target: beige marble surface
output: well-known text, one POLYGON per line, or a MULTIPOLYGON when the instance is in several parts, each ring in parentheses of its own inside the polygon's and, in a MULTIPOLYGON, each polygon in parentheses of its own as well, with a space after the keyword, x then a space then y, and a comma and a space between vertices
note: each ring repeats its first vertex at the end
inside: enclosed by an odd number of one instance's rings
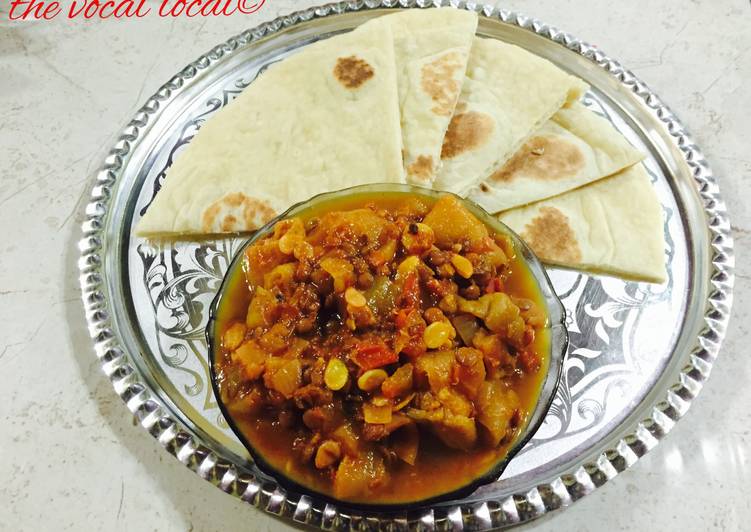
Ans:
MULTIPOLYGON (((134 423, 98 367, 90 345, 79 300, 75 262, 82 198, 87 193, 89 176, 116 132, 150 94, 173 73, 208 48, 243 29, 310 2, 269 0, 257 15, 212 19, 162 19, 150 16, 140 20, 8 23, 6 1, 0 7, 0 358, 0 530, 271 530, 286 526, 220 492, 173 459, 134 423)), ((723 353, 701 398, 661 446, 626 473, 556 517, 531 525, 533 529, 566 531, 631 530, 742 530, 751 522, 751 499, 747 494, 751 471, 751 390, 748 349, 751 274, 747 249, 751 236, 751 154, 749 148, 751 112, 751 7, 748 0, 587 1, 513 0, 502 4, 546 20, 604 49, 642 77, 688 125, 713 166, 730 208, 737 248, 737 273, 734 312, 723 353)))

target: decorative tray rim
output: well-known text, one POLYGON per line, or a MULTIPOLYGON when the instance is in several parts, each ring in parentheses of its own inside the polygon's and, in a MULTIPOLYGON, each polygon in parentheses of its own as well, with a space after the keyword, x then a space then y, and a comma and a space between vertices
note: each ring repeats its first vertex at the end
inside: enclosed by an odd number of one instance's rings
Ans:
POLYGON ((121 132, 96 175, 82 226, 83 236, 79 243, 80 286, 89 332, 103 371, 138 422, 183 464, 219 488, 267 512, 301 523, 329 529, 379 528, 386 525, 398 530, 411 528, 486 529, 525 522, 571 504, 626 469, 660 442, 687 410, 707 380, 725 334, 732 303, 734 256, 728 215, 715 178, 705 158, 676 116, 641 80, 597 48, 536 19, 513 12, 471 2, 411 0, 352 0, 308 8, 261 24, 228 39, 189 64, 151 96, 121 132), (177 97, 192 80, 227 56, 263 38, 300 23, 333 15, 380 8, 423 8, 443 5, 476 11, 479 15, 530 31, 572 50, 607 71, 645 104, 651 114, 660 121, 682 155, 694 179, 706 215, 710 249, 709 289, 703 314, 703 326, 690 351, 684 354, 680 379, 663 391, 651 409, 651 416, 634 424, 631 430, 589 462, 526 492, 511 495, 502 500, 480 503, 462 511, 461 505, 451 507, 437 515, 430 509, 419 514, 372 516, 340 513, 334 504, 318 505, 306 494, 295 500, 288 499, 284 491, 275 486, 269 486, 216 455, 172 417, 167 406, 133 367, 111 323, 112 310, 106 294, 102 252, 111 193, 125 166, 124 162, 166 104, 177 97))

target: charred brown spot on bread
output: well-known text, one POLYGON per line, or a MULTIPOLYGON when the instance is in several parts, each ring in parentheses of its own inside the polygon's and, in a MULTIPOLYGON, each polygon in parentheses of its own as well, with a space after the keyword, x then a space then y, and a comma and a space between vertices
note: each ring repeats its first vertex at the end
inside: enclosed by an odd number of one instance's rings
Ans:
POLYGON ((244 206, 243 214, 246 223, 249 227, 254 226, 259 227, 265 224, 278 214, 270 206, 267 202, 253 198, 247 197, 244 206))
POLYGON ((237 218, 233 215, 229 214, 222 219, 221 224, 221 230, 224 232, 230 232, 234 230, 237 222, 237 218))
POLYGON ((538 215, 527 224, 521 236, 541 259, 570 264, 578 264, 581 260, 581 252, 574 232, 570 225, 567 217, 559 210, 553 207, 541 207, 538 215))
POLYGON ((204 210, 202 217, 202 229, 206 232, 211 232, 215 219, 218 215, 221 209, 221 202, 213 202, 209 207, 204 210))
POLYGON ((424 181, 428 181, 433 173, 433 160, 431 156, 419 155, 407 168, 407 173, 411 176, 415 177, 424 181))
POLYGON ((443 142, 442 151, 441 155, 442 159, 449 159, 468 151, 478 148, 487 142, 493 130, 494 125, 491 117, 485 114, 470 111, 468 112, 454 115, 450 123, 443 142))
POLYGON ((441 116, 450 116, 454 110, 461 87, 462 79, 455 79, 456 72, 463 68, 464 62, 461 54, 457 52, 449 52, 424 65, 421 70, 421 88, 431 99, 434 105, 430 111, 441 116))
POLYGON ((571 176, 585 165, 584 154, 577 146, 559 137, 541 136, 536 136, 527 141, 517 153, 499 170, 492 174, 491 179, 497 181, 508 182, 514 180, 517 175, 523 175, 540 180, 555 180, 571 176))
POLYGON ((243 205, 247 198, 244 194, 240 193, 232 193, 224 196, 224 203, 229 206, 233 207, 237 207, 243 205))
POLYGON ((240 192, 228 194, 214 202, 205 209, 202 216, 202 228, 206 233, 228 232, 257 229, 274 217, 276 213, 267 202, 246 195, 240 192))
POLYGON ((357 89, 374 76, 374 70, 371 65, 364 60, 355 56, 350 56, 343 58, 338 58, 334 71, 334 75, 338 81, 348 89, 357 89))

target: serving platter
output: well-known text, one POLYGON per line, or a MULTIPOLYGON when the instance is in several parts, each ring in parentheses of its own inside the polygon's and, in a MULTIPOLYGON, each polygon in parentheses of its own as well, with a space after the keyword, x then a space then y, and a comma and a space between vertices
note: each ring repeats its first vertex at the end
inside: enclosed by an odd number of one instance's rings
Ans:
POLYGON ((477 34, 522 46, 585 80, 591 87, 583 103, 604 116, 647 156, 645 163, 663 207, 668 282, 658 286, 554 268, 547 269, 566 311, 570 343, 561 386, 543 425, 497 481, 481 488, 467 498, 393 514, 366 513, 286 491, 258 470, 223 418, 212 392, 204 332, 210 306, 232 257, 246 239, 238 237, 196 242, 150 242, 133 235, 133 228, 157 192, 171 162, 187 144, 205 120, 248 86, 263 68, 310 43, 353 28, 390 8, 431 6, 440 2, 352 2, 326 5, 291 14, 245 32, 210 50, 168 81, 132 118, 96 175, 80 245, 81 283, 89 330, 104 371, 139 423, 180 461, 224 491, 284 519, 328 529, 486 529, 517 524, 570 505, 628 467, 658 443, 686 411, 708 377, 722 341, 732 302, 733 260, 728 218, 713 173, 679 121, 642 82, 599 50, 534 19, 480 5, 452 2, 457 8, 477 10, 481 16, 477 34))

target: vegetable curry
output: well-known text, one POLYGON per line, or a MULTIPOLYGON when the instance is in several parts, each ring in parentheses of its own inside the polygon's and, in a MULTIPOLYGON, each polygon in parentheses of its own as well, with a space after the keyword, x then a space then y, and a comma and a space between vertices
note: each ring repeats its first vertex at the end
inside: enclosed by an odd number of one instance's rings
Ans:
POLYGON ((508 451, 535 406, 548 361, 547 315, 537 284, 509 236, 493 233, 452 195, 435 198, 396 194, 342 198, 278 222, 272 231, 246 248, 242 271, 230 279, 217 313, 216 373, 223 404, 236 427, 268 465, 296 483, 341 500, 374 503, 400 503, 421 500, 459 489, 491 470, 508 451))

